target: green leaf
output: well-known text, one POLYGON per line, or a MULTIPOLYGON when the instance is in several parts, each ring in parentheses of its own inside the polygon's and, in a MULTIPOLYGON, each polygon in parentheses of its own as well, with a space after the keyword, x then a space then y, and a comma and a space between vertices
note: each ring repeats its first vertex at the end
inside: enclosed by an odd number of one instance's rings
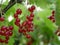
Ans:
POLYGON ((46 0, 30 0, 28 1, 32 4, 37 4, 35 5, 39 6, 43 8, 47 8, 49 4, 50 6, 50 3, 46 0))
POLYGON ((57 0, 56 5, 56 12, 55 17, 56 23, 59 27, 60 25, 60 6, 59 6, 60 4, 60 0, 57 0))

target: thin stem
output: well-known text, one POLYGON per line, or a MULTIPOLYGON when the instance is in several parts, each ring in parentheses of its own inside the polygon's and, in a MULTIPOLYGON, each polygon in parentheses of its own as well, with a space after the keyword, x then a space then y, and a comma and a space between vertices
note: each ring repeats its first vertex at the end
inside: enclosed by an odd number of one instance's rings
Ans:
MULTIPOLYGON (((15 0, 10 0, 10 1, 6 7, 2 10, 2 12, 6 13, 16 2, 15 0)), ((22 3, 23 0, 17 0, 17 4, 18 3, 22 3)), ((0 12, 0 16, 1 18, 1 13, 0 12)), ((3 13, 2 14, 5 15, 3 13)))

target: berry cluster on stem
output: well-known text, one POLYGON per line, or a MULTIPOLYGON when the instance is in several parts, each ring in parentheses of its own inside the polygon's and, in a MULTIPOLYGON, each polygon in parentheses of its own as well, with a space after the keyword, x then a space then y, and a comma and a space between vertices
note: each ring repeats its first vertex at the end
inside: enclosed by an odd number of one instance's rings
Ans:
POLYGON ((0 43, 8 43, 8 41, 10 37, 11 35, 12 37, 13 31, 12 33, 13 29, 13 26, 6 27, 8 26, 2 26, 0 29, 0 35, 5 37, 5 39, 0 38, 0 43))
POLYGON ((22 10, 20 8, 16 10, 16 13, 14 15, 15 21, 15 25, 19 27, 19 28, 18 32, 23 34, 23 35, 27 37, 25 38, 31 39, 31 34, 30 36, 29 32, 33 32, 34 24, 33 23, 34 13, 33 13, 35 9, 35 6, 34 5, 32 6, 29 8, 28 9, 29 13, 30 11, 30 15, 28 16, 26 16, 26 20, 24 22, 23 21, 21 25, 20 22, 20 18, 19 20, 18 15, 21 15, 22 14, 22 10))
POLYGON ((49 19, 53 22, 55 22, 55 16, 54 18, 55 12, 53 9, 52 14, 52 15, 47 18, 49 19))

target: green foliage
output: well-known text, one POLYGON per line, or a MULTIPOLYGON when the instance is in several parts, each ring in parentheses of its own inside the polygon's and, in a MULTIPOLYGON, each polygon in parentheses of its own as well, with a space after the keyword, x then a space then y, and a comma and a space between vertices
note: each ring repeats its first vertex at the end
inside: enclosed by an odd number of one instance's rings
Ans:
POLYGON ((56 23, 59 27, 60 25, 60 19, 59 21, 60 17, 60 5, 59 7, 60 3, 60 0, 59 1, 57 0, 56 5, 56 14, 55 15, 56 23))
MULTIPOLYGON (((60 10, 59 12, 60 8, 59 4, 60 6, 60 1, 57 1, 57 5, 55 18, 56 20, 56 24, 54 23, 48 19, 48 16, 52 15, 51 14, 51 10, 47 7, 51 5, 51 3, 54 3, 56 1, 52 0, 30 0, 28 1, 32 4, 36 4, 36 5, 41 7, 42 9, 43 7, 43 11, 38 11, 40 12, 35 11, 34 13, 35 15, 33 23, 34 23, 34 32, 30 32, 29 34, 31 34, 31 35, 34 40, 34 41, 32 45, 40 45, 40 42, 43 41, 44 43, 44 40, 50 41, 48 42, 52 45, 59 45, 60 43, 59 39, 58 38, 55 34, 54 32, 55 32, 57 28, 56 25, 57 24, 58 25, 60 26, 60 19, 59 21, 60 15, 59 16, 60 12, 60 10), (41 38, 38 37, 40 36, 43 35, 43 37, 41 38), (52 39, 52 40, 51 41, 51 39, 52 39)), ((14 26, 13 35, 12 37, 11 35, 8 45, 13 45, 14 41, 15 43, 15 37, 16 39, 17 35, 19 35, 18 31, 18 27, 14 24, 15 20, 14 18, 10 23, 8 20, 8 18, 11 14, 12 18, 14 14, 18 8, 22 9, 22 12, 24 12, 20 15, 23 15, 18 17, 21 19, 21 23, 22 22, 26 19, 26 15, 29 15, 29 11, 27 9, 23 4, 17 4, 19 3, 16 4, 8 10, 4 16, 5 16, 5 20, 2 24, 0 21, 0 27, 3 25, 9 26, 10 25, 14 26)), ((20 45, 23 45, 24 41, 27 42, 27 40, 24 36, 20 36, 20 38, 18 40, 22 41, 20 43, 20 45)), ((9 2, 6 1, 2 6, 3 9, 7 4, 9 2), (5 4, 5 5, 4 6, 4 4, 5 4)))
POLYGON ((32 4, 36 4, 36 5, 41 7, 44 8, 48 8, 49 5, 55 1, 56 0, 30 0, 28 1, 32 4))

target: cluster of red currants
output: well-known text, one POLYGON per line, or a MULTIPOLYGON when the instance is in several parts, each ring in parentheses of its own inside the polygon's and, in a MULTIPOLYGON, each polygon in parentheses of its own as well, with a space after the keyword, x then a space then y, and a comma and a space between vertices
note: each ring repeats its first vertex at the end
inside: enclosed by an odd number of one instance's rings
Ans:
MULTIPOLYGON (((26 36, 26 38, 30 39, 31 37, 31 35, 27 33, 32 32, 33 32, 34 27, 33 23, 34 13, 33 13, 35 9, 35 6, 34 5, 29 8, 28 9, 28 10, 30 13, 29 17, 27 14, 26 19, 24 22, 23 21, 21 25, 20 23, 20 19, 17 17, 22 14, 22 10, 21 9, 17 9, 15 14, 14 15, 15 21, 15 25, 19 27, 19 28, 18 32, 24 34, 22 35, 26 36)), ((27 43, 27 45, 28 45, 28 44, 27 43)))
POLYGON ((49 19, 53 22, 55 22, 55 16, 54 18, 55 12, 56 11, 52 11, 52 15, 49 17, 47 18, 49 19))
POLYGON ((8 43, 8 41, 10 37, 11 35, 12 37, 13 31, 12 33, 13 29, 13 26, 5 27, 7 26, 2 26, 0 29, 0 36, 3 37, 4 35, 4 39, 2 38, 0 38, 0 43, 8 43))
POLYGON ((0 21, 3 22, 4 21, 4 17, 0 17, 0 21))

